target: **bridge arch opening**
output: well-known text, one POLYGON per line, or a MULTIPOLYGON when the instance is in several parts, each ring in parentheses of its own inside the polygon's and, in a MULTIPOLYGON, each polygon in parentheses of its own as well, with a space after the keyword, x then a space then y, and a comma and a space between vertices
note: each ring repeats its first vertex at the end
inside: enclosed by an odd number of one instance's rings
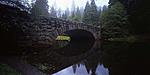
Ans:
POLYGON ((90 41, 94 41, 95 39, 94 35, 89 31, 81 29, 72 29, 74 30, 69 30, 65 32, 63 32, 67 35, 71 37, 71 42, 82 42, 85 41, 83 42, 90 41))
POLYGON ((55 51, 60 54, 64 56, 75 56, 80 55, 89 51, 93 46, 95 41, 95 37, 94 37, 93 33, 90 32, 90 31, 79 29, 75 29, 73 30, 69 30, 63 33, 66 35, 72 38, 71 39, 71 40, 68 45, 65 46, 56 50, 55 51))

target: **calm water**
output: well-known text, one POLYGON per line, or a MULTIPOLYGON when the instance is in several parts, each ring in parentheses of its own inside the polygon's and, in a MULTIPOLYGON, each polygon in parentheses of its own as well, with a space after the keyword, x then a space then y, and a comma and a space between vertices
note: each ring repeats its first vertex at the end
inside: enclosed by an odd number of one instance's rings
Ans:
POLYGON ((81 64, 75 64, 69 67, 58 72, 53 74, 54 75, 109 75, 109 73, 108 69, 103 66, 105 65, 97 64, 97 67, 96 67, 94 72, 91 71, 93 70, 88 69, 88 66, 84 64, 80 63, 81 64))
MULTIPOLYGON (((63 47, 61 46, 63 48, 58 49, 60 52, 57 52, 65 56, 74 56, 81 55, 85 53, 87 53, 87 57, 86 55, 82 60, 77 61, 79 62, 70 63, 73 64, 55 73, 52 74, 55 75, 145 75, 149 74, 150 60, 150 43, 148 42, 139 42, 135 43, 121 42, 105 42, 99 41, 91 42, 91 40, 89 44, 89 42, 77 42, 69 44, 68 45, 63 47), (95 50, 88 54, 88 52, 90 52, 90 49, 95 50), (93 47, 94 43, 96 45, 93 47), (61 51, 59 50, 61 49, 61 51), (73 51, 70 51, 71 50, 73 51), (74 53, 75 52, 77 53, 74 53)), ((72 60, 74 60, 73 58, 72 60)))
POLYGON ((17 69, 17 71, 21 71, 26 75, 75 75, 150 75, 149 71, 150 65, 150 45, 149 41, 132 43, 124 42, 118 42, 98 41, 94 41, 91 40, 87 41, 74 41, 67 43, 69 42, 58 42, 50 49, 43 49, 43 48, 36 50, 38 49, 33 50, 33 53, 30 49, 26 54, 25 59, 26 59, 29 64, 21 64, 23 62, 15 58, 9 57, 2 57, 1 61, 6 60, 6 64, 7 63, 14 67, 14 69, 17 69), (30 64, 34 66, 36 68, 34 68, 29 65, 30 64))

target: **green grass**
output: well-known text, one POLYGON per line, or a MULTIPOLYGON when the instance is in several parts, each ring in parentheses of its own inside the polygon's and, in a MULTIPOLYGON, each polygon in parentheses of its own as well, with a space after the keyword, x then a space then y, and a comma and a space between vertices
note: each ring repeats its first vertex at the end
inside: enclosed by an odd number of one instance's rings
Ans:
POLYGON ((130 43, 139 42, 143 40, 138 38, 139 37, 133 36, 128 36, 130 37, 117 38, 109 38, 108 41, 113 41, 124 42, 128 42, 130 43))
POLYGON ((16 71, 12 68, 5 64, 0 64, 0 75, 22 75, 16 71))

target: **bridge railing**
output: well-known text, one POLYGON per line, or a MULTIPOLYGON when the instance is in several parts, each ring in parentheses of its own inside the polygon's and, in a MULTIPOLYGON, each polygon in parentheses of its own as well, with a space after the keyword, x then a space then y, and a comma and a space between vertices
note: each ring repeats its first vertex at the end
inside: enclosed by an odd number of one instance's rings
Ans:
POLYGON ((5 5, 16 8, 20 9, 21 11, 25 11, 29 13, 30 13, 29 8, 20 3, 19 1, 15 0, 0 0, 0 4, 5 5))

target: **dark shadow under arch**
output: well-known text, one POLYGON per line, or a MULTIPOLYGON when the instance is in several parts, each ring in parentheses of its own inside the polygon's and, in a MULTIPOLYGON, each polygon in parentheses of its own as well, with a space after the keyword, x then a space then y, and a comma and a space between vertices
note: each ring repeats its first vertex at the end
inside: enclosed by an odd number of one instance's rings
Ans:
POLYGON ((95 40, 95 39, 94 35, 90 32, 86 30, 78 29, 73 29, 75 30, 71 30, 64 32, 65 34, 71 37, 71 41, 91 41, 95 40))
POLYGON ((85 53, 90 50, 93 46, 95 41, 95 39, 92 33, 88 31, 79 29, 73 29, 75 30, 71 30, 64 32, 66 36, 67 35, 71 37, 71 40, 68 45, 65 46, 61 48, 55 50, 56 52, 64 56, 75 56, 85 53))

